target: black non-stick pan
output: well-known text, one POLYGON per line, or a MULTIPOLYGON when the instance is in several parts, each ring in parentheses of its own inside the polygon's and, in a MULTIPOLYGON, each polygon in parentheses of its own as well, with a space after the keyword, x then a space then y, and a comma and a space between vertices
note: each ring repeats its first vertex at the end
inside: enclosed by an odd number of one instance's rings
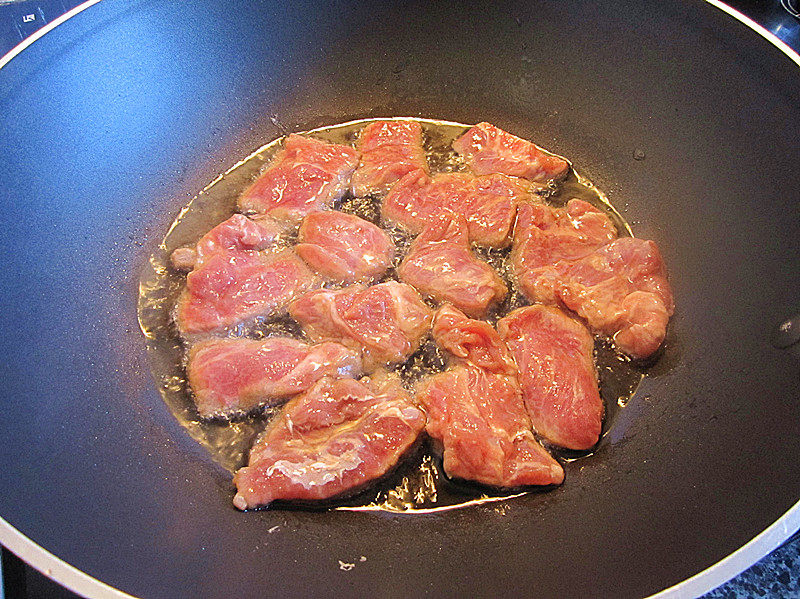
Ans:
MULTIPOLYGON (((772 547, 800 525, 800 352, 772 345, 774 328, 800 309, 800 67, 790 56, 719 7, 703 1, 383 2, 103 0, 45 34, 0 69, 0 332, 0 541, 59 580, 92 596, 115 596, 113 588, 141 597, 267 597, 646 596, 676 584, 720 561, 783 518, 770 534, 772 547), (152 379, 136 314, 137 283, 149 256, 182 206, 209 181, 256 148, 283 133, 365 117, 395 115, 430 117, 470 123, 485 119, 569 158, 608 195, 639 236, 657 240, 669 268, 678 304, 663 354, 592 457, 569 464, 563 487, 492 504, 424 515, 286 510, 240 513, 231 506, 232 480, 172 417, 152 379)), ((716 574, 673 591, 688 596, 722 581, 716 574)), ((739 560, 742 568, 769 549, 766 542, 739 560)))

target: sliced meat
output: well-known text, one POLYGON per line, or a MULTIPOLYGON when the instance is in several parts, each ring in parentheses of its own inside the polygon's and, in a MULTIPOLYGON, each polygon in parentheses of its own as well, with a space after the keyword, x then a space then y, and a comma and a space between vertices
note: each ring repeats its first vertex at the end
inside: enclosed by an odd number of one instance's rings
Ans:
POLYGON ((197 259, 197 257, 195 249, 190 247, 180 247, 173 251, 170 256, 170 263, 173 269, 178 271, 187 272, 193 269, 197 259))
POLYGON ((361 156, 359 165, 352 178, 352 187, 354 196, 362 196, 377 193, 385 193, 402 177, 410 172, 418 171, 427 172, 428 166, 422 143, 422 128, 419 123, 411 121, 379 121, 368 124, 361 132, 358 145, 361 156))
POLYGON ((534 438, 516 379, 491 373, 467 362, 424 380, 418 388, 417 401, 425 409, 427 416, 426 432, 442 445, 444 471, 451 477, 469 480, 496 487, 560 484, 564 477, 563 469, 534 438))
POLYGON ((367 287, 359 284, 339 290, 319 290, 308 293, 293 302, 288 311, 303 327, 310 338, 320 341, 327 340, 336 341, 363 351, 364 366, 368 371, 380 364, 403 362, 416 350, 422 337, 429 331, 432 315, 431 311, 412 286, 392 281, 367 287))
POLYGON ((487 322, 468 318, 465 314, 447 303, 437 311, 434 317, 432 328, 432 335, 438 345, 460 360, 469 362, 488 372, 505 375, 516 376, 517 372, 516 365, 505 344, 495 329, 487 322))
POLYGON ((561 178, 567 173, 568 163, 563 159, 546 152, 531 142, 515 136, 489 123, 483 122, 474 126, 452 144, 454 149, 465 158, 471 169, 478 175, 494 173, 502 173, 539 182, 561 178))
POLYGON ((283 148, 264 172, 242 195, 237 202, 243 212, 262 214, 293 223, 299 222, 305 215, 331 203, 343 195, 349 186, 351 176, 358 163, 357 151, 348 146, 328 143, 312 138, 291 134, 286 138, 283 148))
POLYGON ((275 254, 250 250, 228 253, 216 253, 204 259, 202 265, 187 275, 186 288, 179 298, 175 313, 175 319, 181 333, 185 336, 211 333, 258 316, 267 316, 285 308, 289 302, 302 293, 319 285, 319 280, 293 250, 285 250, 275 254))
POLYGON ((249 410, 260 405, 273 405, 306 390, 324 376, 354 377, 361 374, 361 361, 358 353, 337 343, 327 342, 312 346, 294 339, 283 337, 274 337, 262 340, 240 339, 210 339, 194 345, 188 354, 187 377, 199 413, 202 417, 225 416, 249 410))
POLYGON ((526 204, 519 207, 514 233, 514 239, 511 257, 513 271, 522 293, 532 300, 550 304, 558 303, 554 287, 558 277, 555 265, 562 261, 574 261, 587 255, 617 238, 616 228, 606 214, 585 201, 572 198, 564 208, 554 208, 540 204, 526 204))
POLYGON ((573 198, 563 210, 530 203, 519 207, 511 258, 517 284, 524 295, 534 301, 565 306, 581 315, 593 329, 612 336, 620 350, 636 358, 648 357, 657 350, 665 337, 667 323, 674 310, 673 299, 662 257, 654 242, 631 238, 616 238, 616 230, 607 215, 585 202, 573 198))
POLYGON ((507 292, 506 285, 490 265, 476 258, 470 248, 467 222, 462 215, 455 214, 441 214, 425 227, 422 232, 412 243, 408 253, 397 271, 400 279, 412 285, 421 293, 441 302, 449 302, 472 317, 483 317, 489 307, 502 301, 507 292))
POLYGON ((584 318, 590 327, 611 336, 620 350, 636 358, 646 358, 658 349, 665 338, 668 321, 674 311, 673 296, 662 257, 655 242, 632 238, 620 238, 577 261, 557 263, 556 267, 558 280, 557 296, 563 304, 584 318))
POLYGON ((261 250, 267 248, 278 236, 283 228, 278 222, 267 218, 251 219, 241 214, 235 214, 206 233, 196 244, 194 248, 185 247, 176 249, 171 256, 172 266, 178 270, 190 271, 194 268, 198 268, 212 255, 222 253, 229 254, 249 250, 261 250))
POLYGON ((416 234, 442 213, 452 213, 462 215, 467 220, 470 240, 479 244, 495 247, 503 247, 508 244, 510 231, 515 217, 518 203, 531 200, 527 185, 522 180, 500 174, 496 174, 477 177, 467 173, 444 173, 430 177, 420 170, 408 174, 398 181, 386 197, 382 205, 382 215, 385 220, 395 223, 416 234))
POLYGON ((601 430, 603 411, 603 404, 599 394, 597 376, 593 360, 593 338, 584 326, 555 307, 536 305, 515 310, 498 322, 498 332, 510 349, 516 361, 525 404, 535 431, 556 445, 577 450, 589 449, 597 443, 601 430))
POLYGON ((382 276, 390 265, 394 255, 394 245, 391 239, 382 229, 356 216, 336 211, 318 211, 306 216, 299 229, 298 243, 295 248, 300 257, 317 272, 330 279, 346 283, 352 283, 359 280, 373 280, 382 276))
POLYGON ((425 416, 414 404, 395 378, 382 381, 323 378, 305 393, 290 401, 250 451, 249 466, 239 469, 234 478, 237 490, 233 503, 239 510, 266 506, 275 500, 318 501, 355 492, 387 473, 415 442, 425 425, 425 416))

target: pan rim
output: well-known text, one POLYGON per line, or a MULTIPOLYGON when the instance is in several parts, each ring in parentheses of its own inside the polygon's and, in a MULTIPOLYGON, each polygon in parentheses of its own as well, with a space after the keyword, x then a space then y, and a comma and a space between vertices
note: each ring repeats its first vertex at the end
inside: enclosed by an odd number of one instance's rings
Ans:
MULTIPOLYGON (((719 0, 703 0, 737 20, 756 32, 779 49, 793 62, 800 68, 800 55, 774 34, 742 13, 719 0)), ((86 0, 43 27, 21 42, 0 58, 0 69, 8 65, 10 61, 46 34, 73 17, 101 1, 102 0, 86 0)))
MULTIPOLYGON (((652 595, 647 599, 665 599, 677 597, 695 597, 705 594, 736 576, 773 551, 800 529, 800 499, 772 524, 745 544, 724 558, 692 576, 652 595)), ((46 576, 70 590, 83 596, 101 599, 136 599, 138 598, 99 580, 68 563, 35 542, 0 516, 0 544, 46 576)), ((765 39, 787 56, 796 66, 800 67, 800 55, 774 34, 739 11, 719 0, 703 0, 746 26, 765 39)), ((21 42, 0 58, 0 69, 4 68, 17 56, 39 39, 68 20, 102 0, 87 0, 52 21, 21 42)))
POLYGON ((44 548, 15 528, 8 522, 0 516, 0 544, 26 563, 30 565, 51 579, 77 594, 95 599, 137 599, 136 597, 109 585, 75 567, 44 548))
POLYGON ((0 57, 0 69, 6 66, 11 60, 33 44, 36 41, 57 27, 76 15, 101 1, 102 0, 86 0, 44 26, 36 31, 14 47, 4 55, 0 57))

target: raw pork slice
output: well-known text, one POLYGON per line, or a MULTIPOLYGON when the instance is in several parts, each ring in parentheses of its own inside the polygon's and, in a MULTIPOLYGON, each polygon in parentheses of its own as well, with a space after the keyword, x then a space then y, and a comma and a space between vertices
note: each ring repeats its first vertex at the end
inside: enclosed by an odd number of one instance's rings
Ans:
POLYGON ((547 153, 531 142, 515 136, 485 121, 474 126, 452 144, 454 149, 466 159, 473 172, 479 175, 494 173, 501 173, 540 182, 563 177, 567 172, 568 164, 565 160, 547 153))
POLYGON ((233 478, 238 490, 232 503, 240 510, 265 506, 276 500, 317 501, 355 492, 387 473, 415 442, 425 425, 425 415, 413 403, 396 378, 388 378, 382 381, 323 378, 305 393, 290 401, 252 448, 248 466, 239 470, 233 478))
POLYGON ((358 146, 361 156, 359 165, 352 178, 352 187, 354 196, 362 196, 375 193, 385 193, 402 177, 410 172, 417 171, 428 172, 427 162, 422 144, 422 128, 419 123, 411 121, 379 121, 368 124, 361 132, 358 146))
POLYGON ((472 317, 482 317, 491 305, 501 302, 508 291, 502 280, 490 265, 476 258, 470 248, 467 223, 463 216, 455 214, 442 214, 432 221, 412 243, 408 254, 398 268, 399 279, 412 285, 420 292, 440 302, 449 302, 472 317))
POLYGON ((470 240, 479 244, 495 247, 503 247, 508 244, 510 231, 515 217, 518 203, 531 200, 527 184, 519 179, 500 174, 477 177, 467 173, 444 173, 430 177, 420 170, 408 174, 398 181, 386 197, 382 205, 382 215, 385 220, 395 223, 416 234, 443 212, 459 214, 467 219, 470 240))
POLYGON ((417 402, 425 409, 427 416, 426 432, 442 445, 444 471, 451 477, 469 480, 496 487, 560 484, 564 477, 563 469, 534 438, 516 379, 491 373, 466 362, 422 381, 418 389, 417 402))
POLYGON ((361 363, 359 354, 337 343, 329 342, 311 346, 291 338, 273 337, 262 340, 240 339, 212 339, 195 344, 190 351, 187 368, 188 380, 200 415, 204 417, 229 415, 248 410, 259 405, 272 405, 306 390, 324 376, 342 376, 353 377, 361 374, 361 363))
POLYGON ((262 214, 293 223, 299 222, 305 215, 333 202, 348 189, 351 176, 358 162, 357 152, 349 146, 327 143, 313 138, 290 134, 285 142, 284 146, 267 169, 242 195, 237 202, 242 212, 262 214))
POLYGON ((487 322, 468 318, 465 314, 447 303, 436 312, 432 326, 432 335, 438 345, 460 360, 469 362, 490 373, 516 376, 517 372, 516 365, 505 344, 495 329, 487 322))
POLYGON ((246 250, 227 253, 216 253, 203 260, 202 265, 187 275, 186 288, 179 298, 176 308, 175 317, 180 332, 185 336, 211 333, 258 316, 266 316, 285 308, 289 302, 303 292, 317 286, 320 282, 293 250, 284 250, 276 254, 246 250))
POLYGON ((510 349, 516 361, 525 404, 535 430, 555 445, 577 450, 589 449, 597 443, 601 430, 603 411, 603 404, 599 394, 596 370, 593 361, 593 338, 584 326, 555 307, 536 305, 515 310, 498 322, 498 331, 510 349))
POLYGON ((617 238, 616 228, 606 214, 585 201, 572 198, 564 208, 554 208, 539 204, 526 204, 519 207, 514 233, 513 248, 511 258, 514 273, 521 291, 531 300, 551 304, 558 303, 554 287, 558 277, 555 265, 561 261, 574 261, 587 255, 617 238))
POLYGON ((373 280, 382 276, 390 265, 394 255, 394 245, 391 239, 382 229, 356 216, 336 211, 321 211, 312 213, 305 217, 299 230, 298 243, 295 248, 300 257, 310 266, 325 277, 346 283, 352 283, 358 280, 373 280))
POLYGON ((416 350, 422 337, 429 331, 432 313, 412 286, 392 281, 367 287, 359 284, 339 290, 320 290, 309 292, 292 303, 288 311, 303 327, 310 338, 320 341, 331 340, 362 350, 365 367, 368 371, 378 364, 403 362, 416 350))
POLYGON ((591 328, 612 336, 618 349, 636 358, 646 358, 655 352, 664 340, 668 321, 674 311, 673 297, 661 254, 654 242, 633 238, 621 238, 574 262, 562 262, 557 265, 558 278, 557 295, 563 304, 583 317, 591 328))
POLYGON ((172 264, 176 269, 188 271, 201 266, 210 256, 220 253, 234 253, 247 250, 261 250, 267 248, 280 234, 282 227, 279 223, 268 218, 250 219, 240 214, 235 214, 223 222, 216 226, 199 240, 194 248, 185 247, 176 249, 171 256, 172 264))

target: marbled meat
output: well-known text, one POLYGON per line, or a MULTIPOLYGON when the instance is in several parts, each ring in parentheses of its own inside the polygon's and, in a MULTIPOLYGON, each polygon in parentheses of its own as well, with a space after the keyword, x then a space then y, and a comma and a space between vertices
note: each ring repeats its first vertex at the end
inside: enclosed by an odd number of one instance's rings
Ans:
POLYGON ((558 264, 558 297, 564 305, 585 319, 589 326, 612 337, 617 348, 635 358, 647 358, 659 348, 665 338, 668 321, 674 311, 673 296, 662 257, 655 242, 636 238, 620 238, 577 261, 558 264))
POLYGON ((352 283, 358 281, 371 281, 382 276, 391 264, 394 254, 394 244, 386 232, 369 222, 353 215, 331 210, 312 212, 304 218, 299 230, 298 242, 295 248, 299 256, 310 266, 324 277, 343 283, 352 283))
POLYGON ((565 160, 546 152, 531 142, 515 136, 489 123, 483 122, 472 127, 452 144, 454 149, 465 158, 472 171, 479 175, 498 173, 519 177, 538 182, 559 179, 565 175, 569 165, 565 160))
POLYGON ((463 312, 446 303, 435 313, 432 325, 432 335, 437 344, 448 352, 458 360, 469 362, 488 372, 505 375, 517 376, 516 365, 505 343, 492 325, 484 321, 468 318, 463 312))
POLYGON ((443 173, 430 177, 419 170, 406 175, 396 183, 383 201, 382 214, 384 220, 397 224, 415 234, 419 233, 442 213, 461 214, 467 221, 470 240, 478 244, 494 247, 505 247, 508 243, 518 204, 532 199, 528 187, 523 180, 500 174, 477 176, 467 173, 443 173))
POLYGON ((527 204, 519 207, 515 227, 511 263, 519 287, 525 296, 534 301, 550 304, 559 302, 554 287, 558 280, 556 264, 563 261, 574 261, 587 255, 616 239, 617 235, 616 229, 607 214, 584 201, 572 198, 564 208, 555 208, 540 204, 527 204))
POLYGON ((422 127, 418 122, 394 120, 372 122, 361 131, 357 148, 360 152, 360 162, 352 178, 352 186, 353 194, 358 197, 378 193, 385 193, 401 178, 410 172, 419 171, 427 174, 428 168, 427 161, 422 142, 422 127))
POLYGON ((358 154, 352 147, 324 142, 310 137, 291 134, 286 139, 283 146, 267 169, 239 198, 238 205, 243 212, 261 214, 292 223, 297 223, 306 215, 331 203, 342 196, 349 187, 351 176, 358 163, 358 154))
POLYGON ((603 404, 599 394, 597 374, 593 359, 594 341, 588 330, 580 323, 556 307, 535 305, 515 310, 498 322, 498 331, 512 353, 517 365, 526 409, 536 432, 555 445, 576 450, 585 450, 594 446, 598 441, 602 426, 603 404))
POLYGON ((259 316, 268 316, 286 308, 288 303, 303 292, 319 285, 319 279, 290 248, 276 253, 245 250, 215 253, 203 261, 201 266, 188 274, 186 288, 179 297, 175 312, 175 319, 182 336, 192 336, 213 333, 259 316))
POLYGON ((374 380, 331 379, 323 378, 307 391, 289 402, 251 449, 248 465, 237 472, 234 479, 237 489, 233 502, 241 510, 266 506, 276 500, 317 501, 354 493, 387 473, 415 442, 425 425, 425 415, 413 403, 396 378, 376 376, 374 380))
POLYGON ((358 284, 338 290, 319 290, 310 292, 294 301, 289 308, 289 312, 302 326, 310 338, 318 341, 331 340, 362 350, 365 367, 368 371, 377 365, 402 363, 416 350, 422 337, 429 331, 432 315, 431 311, 413 287, 393 280, 368 287, 358 284))
POLYGON ((360 356, 357 352, 334 342, 328 342, 312 345, 287 337, 273 337, 262 340, 242 339, 210 339, 195 344, 188 354, 187 377, 199 414, 204 417, 225 416, 245 412, 257 406, 277 404, 307 389, 324 376, 343 377, 356 377, 362 373, 360 356))
POLYGON ((443 467, 448 476, 468 480, 495 487, 560 484, 564 477, 563 469, 534 438, 516 379, 512 377, 494 374, 470 363, 466 362, 423 380, 417 389, 417 401, 427 412, 427 433, 442 445, 443 467))
POLYGON ((467 222, 462 215, 454 214, 441 214, 429 223, 412 243, 408 253, 398 268, 398 275, 401 280, 412 285, 421 293, 439 302, 448 302, 472 317, 483 317, 490 306, 500 303, 506 295, 508 288, 490 265, 476 258, 470 247, 467 222))

